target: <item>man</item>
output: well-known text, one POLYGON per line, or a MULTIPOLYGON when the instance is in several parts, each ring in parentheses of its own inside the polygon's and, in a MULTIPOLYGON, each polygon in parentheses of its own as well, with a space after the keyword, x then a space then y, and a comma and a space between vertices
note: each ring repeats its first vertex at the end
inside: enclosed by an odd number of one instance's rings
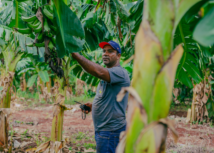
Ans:
POLYGON ((126 94, 124 98, 121 102, 117 102, 116 99, 117 94, 119 93, 122 87, 126 87, 130 85, 130 80, 127 71, 120 66, 121 50, 119 44, 113 41, 107 42, 102 42, 98 45, 103 49, 102 59, 107 68, 101 66, 88 60, 79 54, 77 53, 72 53, 72 57, 77 60, 80 65, 89 73, 94 76, 100 78, 101 80, 97 88, 96 95, 93 104, 87 103, 86 105, 91 108, 95 131, 95 137, 97 149, 97 153, 114 153, 118 144, 120 132, 125 131, 126 125, 126 119, 125 114, 127 106, 128 100, 128 94, 126 94))

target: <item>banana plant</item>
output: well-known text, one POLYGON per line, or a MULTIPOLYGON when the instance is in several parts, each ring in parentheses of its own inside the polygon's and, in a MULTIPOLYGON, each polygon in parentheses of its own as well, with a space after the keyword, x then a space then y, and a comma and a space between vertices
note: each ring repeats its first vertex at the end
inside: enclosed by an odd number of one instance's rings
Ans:
POLYGON ((14 53, 15 47, 14 43, 13 45, 9 44, 6 48, 3 48, 2 54, 4 59, 4 63, 5 63, 1 68, 1 87, 3 87, 3 90, 1 90, 1 94, 0 98, 1 101, 0 108, 10 108, 11 90, 11 88, 13 80, 15 68, 17 63, 21 58, 23 54, 24 53, 18 53, 18 55, 15 51, 14 53))
POLYGON ((173 37, 176 29, 181 19, 188 10, 195 4, 201 0, 178 1, 168 0, 158 1, 160 0, 144 0, 143 19, 135 39, 135 51, 132 87, 122 89, 117 98, 118 101, 122 100, 124 93, 128 91, 130 93, 129 102, 133 104, 129 108, 127 114, 127 131, 121 135, 122 139, 117 148, 117 152, 147 152, 151 153, 158 152, 165 152, 165 144, 167 133, 167 128, 168 126, 171 130, 176 139, 177 137, 176 133, 170 120, 166 119, 170 106, 174 81, 177 67, 183 53, 183 48, 180 43, 171 54, 173 47, 173 37))
POLYGON ((50 102, 51 100, 51 96, 50 92, 51 92, 50 88, 51 84, 51 80, 50 76, 54 74, 50 74, 50 70, 49 66, 45 63, 43 62, 39 62, 38 57, 39 56, 28 55, 28 57, 24 59, 23 59, 17 64, 19 67, 17 67, 16 72, 17 76, 21 76, 20 77, 24 74, 26 74, 29 76, 30 76, 27 81, 27 87, 30 88, 37 83, 37 90, 39 93, 39 98, 40 102, 43 98, 46 102, 50 102), (20 64, 25 63, 26 60, 26 64, 25 68, 22 64, 22 69, 20 69, 19 63, 20 64), (46 86, 48 88, 45 88, 45 84, 46 86))
POLYGON ((2 61, 0 72, 1 74, 0 79, 1 77, 0 89, 1 87, 0 94, 0 105, 1 111, 6 119, 4 124, 1 123, 1 126, 5 126, 0 128, 6 132, 0 132, 1 144, 0 149, 2 146, 7 147, 8 131, 7 115, 5 115, 5 111, 10 107, 11 93, 11 89, 13 81, 15 69, 18 62, 26 53, 26 52, 31 53, 34 48, 28 47, 26 47, 26 41, 28 41, 32 39, 26 36, 16 32, 12 29, 2 25, 0 25, 0 43, 1 41, 0 47, 0 51, 1 63, 2 61))
POLYGON ((200 122, 209 121, 209 119, 213 118, 214 114, 214 107, 212 89, 213 83, 212 83, 214 79, 213 76, 214 75, 210 72, 212 71, 214 66, 213 59, 214 52, 214 48, 212 45, 212 48, 207 48, 202 46, 198 44, 199 52, 200 50, 199 54, 200 68, 202 72, 203 78, 204 79, 199 82, 194 84, 193 93, 192 105, 191 110, 188 110, 189 115, 190 117, 189 121, 192 122, 196 122, 194 121, 200 122))
POLYGON ((66 57, 63 59, 65 59, 62 63, 62 68, 64 72, 64 77, 62 78, 57 77, 55 80, 55 84, 52 90, 54 90, 53 94, 55 94, 55 100, 53 116, 54 117, 52 123, 51 137, 51 141, 62 141, 63 119, 65 109, 66 110, 70 110, 70 108, 66 107, 64 104, 65 99, 67 90, 70 88, 71 88, 69 82, 69 75, 74 67, 76 65, 72 66, 71 63, 71 57, 66 57))
MULTIPOLYGON (((184 49, 185 51, 180 62, 177 70, 176 77, 177 81, 180 82, 193 89, 192 109, 188 111, 189 115, 188 121, 198 121, 198 122, 206 120, 213 117, 213 110, 211 86, 210 82, 211 78, 210 67, 211 69, 213 64, 212 61, 212 57, 214 53, 212 43, 208 46, 204 46, 204 42, 200 41, 208 38, 203 35, 200 35, 200 38, 198 37, 199 31, 197 33, 197 27, 208 22, 203 20, 210 16, 210 11, 214 8, 213 4, 209 1, 201 1, 196 5, 189 10, 182 19, 175 33, 174 41, 175 45, 182 43, 184 44, 184 49), (206 89, 205 85, 211 89, 206 89), (200 88, 202 90, 197 90, 200 88), (200 13, 197 12, 200 10, 200 13), (205 93, 206 90, 206 95, 205 93)), ((201 28, 202 29, 208 29, 206 28, 201 28)))
POLYGON ((107 2, 101 1, 97 3, 93 1, 88 0, 86 1, 76 1, 72 2, 72 9, 77 15, 80 19, 83 25, 85 32, 85 40, 86 42, 83 49, 87 52, 88 48, 92 51, 97 51, 98 45, 101 41, 105 41, 114 40, 121 44, 122 54, 122 59, 126 60, 132 56, 134 52, 134 38, 141 22, 142 18, 143 0, 139 0, 136 2, 131 2, 125 5, 119 1, 115 1, 111 0, 107 2))
MULTIPOLYGON (((2 43, 1 44, 1 55, 4 60, 4 68, 2 68, 2 74, 3 74, 3 70, 5 75, 6 75, 10 72, 14 73, 15 71, 16 66, 18 62, 21 58, 25 51, 26 52, 31 53, 35 50, 37 50, 36 48, 30 47, 26 47, 26 43, 27 41, 31 41, 32 39, 14 31, 13 29, 1 25, 0 28, 0 39, 2 43)), ((1 103, 1 107, 4 107, 9 108, 10 106, 10 98, 3 103, 1 103)), ((10 96, 9 88, 8 89, 8 96, 6 97, 10 97, 9 94, 10 96)), ((43 49, 39 49, 39 53, 41 50, 43 49)), ((8 86, 10 87, 12 85, 8 86)), ((3 98, 2 96, 1 98, 3 98)))

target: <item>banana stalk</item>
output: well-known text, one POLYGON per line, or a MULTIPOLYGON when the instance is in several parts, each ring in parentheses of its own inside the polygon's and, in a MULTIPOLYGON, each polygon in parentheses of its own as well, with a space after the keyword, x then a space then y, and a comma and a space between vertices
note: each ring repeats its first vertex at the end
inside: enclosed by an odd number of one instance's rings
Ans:
POLYGON ((50 93, 51 91, 51 78, 49 76, 49 82, 46 82, 47 91, 50 93))
POLYGON ((128 91, 130 93, 129 100, 130 105, 127 114, 127 128, 125 132, 121 134, 121 140, 117 148, 117 153, 125 152, 128 153, 148 153, 165 152, 165 142, 167 134, 167 126, 171 129, 176 142, 177 140, 177 135, 172 122, 166 118, 169 111, 171 101, 175 75, 178 64, 183 53, 183 49, 182 45, 178 45, 172 53, 173 41, 173 36, 176 28, 180 20, 187 10, 200 0, 177 1, 169 0, 144 0, 144 5, 143 20, 136 36, 133 76, 132 87, 122 89, 117 98, 118 101, 122 100, 123 95, 128 91))
POLYGON ((26 91, 27 86, 25 77, 25 73, 23 73, 22 80, 22 91, 26 91))
POLYGON ((64 104, 65 99, 68 86, 69 86, 69 76, 68 76, 70 68, 70 58, 66 58, 65 56, 66 64, 63 60, 62 66, 64 71, 64 77, 60 79, 58 77, 55 81, 56 88, 55 86, 53 90, 55 90, 54 94, 56 95, 55 98, 54 108, 53 115, 52 127, 51 136, 51 141, 62 141, 62 134, 63 120, 64 112, 65 110, 69 110, 72 108, 67 108, 64 104), (56 89, 57 87, 57 91, 56 89))
MULTIPOLYGON (((4 149, 4 148, 8 148, 8 136, 9 126, 8 121, 7 119, 10 114, 10 109, 6 108, 0 108, 0 151, 2 151, 3 153, 4 149)), ((12 152, 12 146, 9 147, 9 152, 12 152)))
MULTIPOLYGON (((2 90, 0 90, 0 132, 0 150, 1 152, 3 148, 8 148, 8 120, 7 120, 10 110, 11 93, 11 89, 14 76, 15 69, 16 65, 21 58, 22 54, 15 55, 14 51, 12 50, 5 50, 1 53, 3 53, 3 55, 5 63, 4 67, 0 69, 1 70, 0 83, 0 87, 2 87, 2 90)), ((12 149, 11 151, 12 146, 9 147, 9 152, 12 152, 12 149)))
POLYGON ((11 89, 14 75, 16 65, 21 58, 21 56, 24 54, 18 54, 16 57, 15 54, 13 51, 3 51, 3 54, 5 62, 5 69, 1 69, 1 77, 0 86, 3 87, 3 90, 0 91, 0 108, 10 108, 11 93, 11 89))
POLYGON ((203 122, 205 120, 207 121, 209 119, 207 107, 206 107, 209 97, 210 99, 211 93, 211 84, 209 82, 213 79, 210 73, 210 71, 211 70, 207 69, 204 75, 204 80, 203 80, 198 84, 194 85, 193 92, 193 97, 190 116, 190 122, 195 122, 195 121, 199 122, 203 122))

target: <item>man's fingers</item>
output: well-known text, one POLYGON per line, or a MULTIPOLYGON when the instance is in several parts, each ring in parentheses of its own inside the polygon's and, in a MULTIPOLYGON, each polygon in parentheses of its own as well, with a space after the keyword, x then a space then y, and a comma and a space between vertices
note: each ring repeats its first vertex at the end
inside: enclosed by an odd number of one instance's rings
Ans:
POLYGON ((82 112, 88 114, 89 112, 90 111, 86 111, 82 110, 82 112))

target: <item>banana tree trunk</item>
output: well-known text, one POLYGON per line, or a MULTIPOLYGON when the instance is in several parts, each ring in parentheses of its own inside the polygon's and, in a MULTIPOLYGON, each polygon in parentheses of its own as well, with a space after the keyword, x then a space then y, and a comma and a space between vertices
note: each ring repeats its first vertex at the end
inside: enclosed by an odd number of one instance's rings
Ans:
POLYGON ((2 69, 0 79, 0 87, 4 88, 2 89, 4 90, 0 90, 0 108, 10 108, 11 93, 11 89, 14 76, 15 68, 18 62, 23 54, 13 55, 12 56, 9 54, 13 54, 10 52, 4 52, 4 51, 2 52, 6 62, 4 63, 7 63, 6 68, 7 69, 2 69), (9 58, 10 56, 14 58, 9 58), (9 59, 11 60, 8 60, 9 59))
POLYGON ((57 114, 54 114, 54 117, 52 121, 52 125, 51 136, 51 141, 62 141, 62 138, 63 124, 64 108, 65 107, 62 107, 59 105, 53 107, 58 107, 53 109, 57 109, 59 111, 57 112, 53 112, 57 114))
POLYGON ((51 89, 52 91, 52 97, 56 98, 55 99, 53 114, 52 128, 51 135, 51 141, 62 141, 63 120, 64 115, 64 111, 66 110, 70 110, 72 108, 67 108, 64 104, 65 99, 67 91, 69 87, 69 67, 67 66, 70 66, 70 59, 68 59, 66 64, 63 62, 62 66, 63 64, 64 77, 60 79, 61 78, 56 78, 55 80, 55 84, 53 88, 51 89))
POLYGON ((10 108, 11 92, 11 88, 14 74, 15 73, 11 72, 6 75, 4 75, 4 72, 2 75, 0 79, 1 79, 0 82, 0 87, 4 88, 0 91, 0 108, 10 108))
POLYGON ((22 78, 22 91, 26 91, 27 86, 25 77, 25 73, 23 73, 22 78))
POLYGON ((125 133, 121 134, 121 140, 117 148, 117 153, 125 152, 128 153, 150 153, 165 152, 165 142, 167 134, 167 126, 171 129, 176 141, 177 137, 175 129, 173 128, 173 124, 167 117, 169 110, 172 96, 172 92, 176 70, 183 53, 183 49, 182 45, 178 45, 174 51, 172 52, 174 32, 180 20, 186 11, 199 0, 178 1, 168 0, 144 0, 144 6, 143 19, 135 39, 135 51, 132 87, 122 89, 117 98, 118 101, 122 100, 124 93, 128 91, 130 95, 129 98, 129 103, 130 103, 127 114, 127 128, 125 133))
POLYGON ((47 91, 50 93, 51 89, 51 78, 49 76, 49 82, 46 82, 47 91))
POLYGON ((56 79, 55 85, 56 85, 53 90, 54 90, 55 104, 54 102, 53 115, 52 125, 51 136, 51 141, 62 141, 62 137, 63 123, 64 111, 66 110, 70 110, 70 108, 67 108, 64 104, 65 99, 66 95, 67 86, 65 85, 66 79, 65 81, 63 77, 62 79, 56 79))
POLYGON ((10 108, 11 94, 10 88, 9 87, 6 93, 6 96, 3 97, 0 105, 0 108, 10 108))
MULTIPOLYGON (((13 54, 9 52, 4 52, 3 50, 3 55, 7 64, 6 67, 6 69, 2 70, 0 78, 0 87, 4 88, 1 90, 0 91, 0 129, 0 148, 8 148, 8 119, 7 119, 9 114, 8 112, 10 111, 11 93, 11 89, 15 72, 15 68, 18 62, 21 58, 22 54, 19 54, 15 56, 13 56, 13 54), (9 57, 14 57, 12 58, 7 58, 9 57), (9 59, 11 60, 8 60, 9 59)), ((11 152, 11 146, 9 149, 9 152, 11 152)))
POLYGON ((190 121, 193 122, 198 121, 196 122, 201 122, 205 120, 207 121, 209 119, 208 116, 208 111, 206 107, 207 102, 211 94, 211 84, 209 82, 212 76, 210 75, 210 71, 207 71, 204 76, 204 80, 202 81, 198 84, 194 85, 193 92, 193 99, 191 109, 191 117, 190 121))
POLYGON ((44 92, 44 84, 41 78, 38 76, 37 81, 37 90, 39 93, 39 101, 41 102, 44 98, 43 94, 44 92))
POLYGON ((0 151, 4 151, 4 148, 8 148, 8 132, 9 126, 8 121, 7 119, 10 113, 10 109, 6 108, 8 109, 4 108, 5 109, 0 108, 0 151))

